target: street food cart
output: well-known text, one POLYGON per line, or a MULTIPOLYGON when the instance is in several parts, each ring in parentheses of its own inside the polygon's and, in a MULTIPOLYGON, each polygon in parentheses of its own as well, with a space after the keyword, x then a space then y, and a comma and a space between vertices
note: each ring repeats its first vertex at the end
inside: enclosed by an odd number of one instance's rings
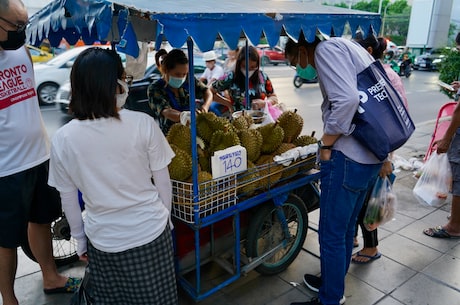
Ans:
MULTIPOLYGON (((316 157, 312 153, 303 155, 287 165, 273 163, 256 167, 250 171, 226 175, 200 184, 198 178, 198 159, 196 143, 192 143, 193 171, 191 182, 173 181, 173 216, 175 224, 175 238, 177 262, 177 276, 179 284, 195 301, 201 300, 236 280, 253 269, 265 274, 275 274, 287 268, 301 250, 308 227, 308 212, 319 206, 319 172, 313 169, 316 157), (223 271, 211 285, 204 285, 203 272, 208 264, 213 264, 223 271), (249 178, 254 172, 258 174, 256 179, 249 178)), ((138 41, 159 42, 166 40, 174 47, 180 48, 187 44, 191 69, 193 65, 193 51, 196 46, 203 52, 213 49, 216 39, 224 40, 230 49, 234 49, 242 37, 249 43, 256 45, 263 35, 270 46, 276 45, 281 35, 297 39, 302 32, 307 41, 313 41, 318 30, 332 36, 342 36, 343 32, 354 33, 359 27, 366 35, 371 28, 378 32, 381 18, 378 14, 319 5, 310 2, 273 0, 192 1, 188 0, 119 0, 115 1, 95 0, 55 0, 29 19, 28 37, 31 43, 36 45, 46 37, 54 47, 64 38, 71 44, 82 38, 86 44, 109 41, 119 50, 135 57, 139 54, 138 41)), ((190 103, 192 142, 196 139, 196 123, 195 103, 190 103)), ((191 89, 190 99, 194 100, 193 80, 189 85, 191 89)))

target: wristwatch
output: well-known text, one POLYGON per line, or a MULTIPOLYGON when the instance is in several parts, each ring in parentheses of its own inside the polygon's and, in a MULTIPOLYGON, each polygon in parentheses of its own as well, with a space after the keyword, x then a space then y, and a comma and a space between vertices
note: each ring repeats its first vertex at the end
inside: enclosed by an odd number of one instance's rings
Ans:
POLYGON ((323 145, 322 141, 320 140, 317 142, 319 149, 326 150, 331 150, 333 147, 333 145, 323 145))

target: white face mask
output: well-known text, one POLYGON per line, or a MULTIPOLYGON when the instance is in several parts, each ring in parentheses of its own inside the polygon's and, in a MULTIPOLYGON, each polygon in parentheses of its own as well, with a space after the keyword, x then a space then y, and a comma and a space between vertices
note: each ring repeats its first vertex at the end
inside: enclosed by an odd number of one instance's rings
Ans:
POLYGON ((123 92, 119 94, 116 94, 116 106, 121 109, 124 105, 128 96, 129 90, 128 85, 127 83, 123 81, 118 79, 117 82, 123 88, 123 92))
MULTIPOLYGON (((252 78, 251 77, 254 73, 256 70, 249 70, 248 77, 248 78, 252 78)), ((242 68, 241 67, 241 71, 244 76, 246 76, 246 70, 242 68)))

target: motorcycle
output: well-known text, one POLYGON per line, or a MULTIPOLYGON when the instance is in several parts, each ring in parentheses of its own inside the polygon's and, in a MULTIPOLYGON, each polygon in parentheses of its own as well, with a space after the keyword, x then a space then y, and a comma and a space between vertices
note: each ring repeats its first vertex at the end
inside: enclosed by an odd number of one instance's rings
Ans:
POLYGON ((398 62, 398 72, 397 70, 398 75, 403 76, 404 76, 407 78, 409 78, 411 74, 412 68, 412 64, 410 59, 403 59, 399 61, 398 62))
POLYGON ((316 83, 318 82, 318 78, 316 77, 312 79, 306 79, 301 77, 296 73, 294 77, 293 83, 296 88, 300 88, 304 83, 309 84, 316 83))

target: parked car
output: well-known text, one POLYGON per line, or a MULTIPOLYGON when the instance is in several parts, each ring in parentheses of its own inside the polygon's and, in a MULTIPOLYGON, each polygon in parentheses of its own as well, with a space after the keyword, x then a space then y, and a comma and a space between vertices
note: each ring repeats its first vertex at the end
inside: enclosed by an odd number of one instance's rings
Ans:
POLYGON ((40 105, 41 104, 53 104, 59 87, 67 81, 69 80, 71 68, 76 57, 84 50, 92 46, 83 46, 74 48, 54 57, 54 58, 44 63, 35 66, 34 68, 36 85, 36 89, 40 105))
MULTIPOLYGON (((155 63, 151 63, 147 68, 142 78, 133 80, 129 82, 129 94, 124 107, 131 110, 141 111, 146 113, 151 114, 151 110, 148 104, 148 98, 147 93, 148 87, 151 83, 156 81, 161 78, 161 74, 155 63)), ((62 85, 61 85, 56 95, 55 101, 59 108, 63 113, 68 114, 70 99, 70 94, 71 88, 69 79, 62 85)), ((198 79, 204 71, 205 67, 205 62, 201 55, 194 55, 194 74, 198 79)))
POLYGON ((427 71, 437 70, 439 65, 445 58, 446 57, 445 52, 446 48, 438 48, 436 49, 430 50, 430 51, 424 54, 420 55, 416 57, 413 63, 413 68, 416 70, 429 70, 427 71))
POLYGON ((277 65, 281 63, 282 64, 288 64, 288 62, 286 58, 285 59, 284 51, 281 47, 277 46, 276 46, 272 48, 268 45, 258 45, 257 48, 261 62, 261 65, 264 66, 270 64, 277 65))
POLYGON ((27 49, 28 49, 31 55, 32 59, 33 62, 36 63, 46 62, 51 59, 53 58, 53 54, 50 53, 39 48, 29 45, 27 45, 27 49))

